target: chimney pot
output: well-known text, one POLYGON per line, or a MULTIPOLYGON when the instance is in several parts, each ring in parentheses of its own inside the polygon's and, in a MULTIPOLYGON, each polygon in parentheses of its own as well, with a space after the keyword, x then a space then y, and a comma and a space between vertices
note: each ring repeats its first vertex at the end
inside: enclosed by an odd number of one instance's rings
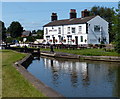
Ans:
POLYGON ((89 16, 90 12, 86 9, 85 10, 81 12, 82 18, 89 16))
POLYGON ((70 19, 75 18, 76 18, 77 14, 75 9, 70 9, 70 19))
POLYGON ((52 13, 51 17, 51 21, 53 21, 57 20, 57 13, 52 13))

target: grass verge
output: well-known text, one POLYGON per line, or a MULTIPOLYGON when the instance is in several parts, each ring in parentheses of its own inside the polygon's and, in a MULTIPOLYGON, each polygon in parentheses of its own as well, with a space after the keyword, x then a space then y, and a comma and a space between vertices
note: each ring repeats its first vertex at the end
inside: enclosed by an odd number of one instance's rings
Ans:
POLYGON ((23 54, 9 50, 0 50, 0 55, 2 55, 2 97, 44 97, 44 95, 37 90, 37 89, 33 87, 33 85, 26 80, 16 69, 12 66, 15 61, 16 63, 16 61, 21 59, 27 55, 25 54, 23 54))
MULTIPOLYGON (((107 52, 102 49, 74 49, 76 50, 68 49, 54 49, 54 51, 59 52, 69 53, 74 54, 80 55, 91 56, 120 56, 120 54, 119 54, 115 52, 107 52)), ((50 49, 49 48, 45 49, 44 48, 40 48, 41 51, 50 51, 50 49)))

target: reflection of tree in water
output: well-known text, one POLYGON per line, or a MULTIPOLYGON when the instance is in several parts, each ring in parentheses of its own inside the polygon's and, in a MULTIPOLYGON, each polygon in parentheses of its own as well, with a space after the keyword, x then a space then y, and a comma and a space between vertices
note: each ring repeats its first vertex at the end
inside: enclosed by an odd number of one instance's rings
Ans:
POLYGON ((116 80, 114 90, 115 97, 116 96, 120 98, 120 64, 118 64, 116 75, 116 80))
MULTIPOLYGON (((120 99, 120 66, 118 67, 118 73, 117 73, 117 76, 118 76, 117 79, 119 80, 117 81, 118 82, 118 87, 117 87, 118 88, 118 95, 120 99)), ((120 65, 120 64, 119 64, 120 65)))
POLYGON ((115 70, 115 67, 112 66, 112 67, 110 67, 108 68, 108 82, 113 82, 116 79, 114 75, 114 74, 116 70, 115 70), (113 68, 112 68, 113 67, 113 68))
POLYGON ((56 85, 57 88, 57 86, 59 82, 58 83, 59 76, 57 68, 55 68, 55 64, 53 64, 53 60, 51 60, 51 68, 52 72, 53 84, 56 85))
POLYGON ((88 69, 88 65, 87 63, 86 70, 83 75, 83 85, 85 86, 89 85, 89 73, 88 69))
POLYGON ((22 63, 22 65, 23 65, 26 70, 32 62, 34 58, 33 56, 30 56, 28 60, 22 63))
POLYGON ((73 63, 72 66, 71 75, 70 73, 71 77, 71 82, 73 87, 77 87, 78 85, 78 78, 77 71, 75 63, 73 63))

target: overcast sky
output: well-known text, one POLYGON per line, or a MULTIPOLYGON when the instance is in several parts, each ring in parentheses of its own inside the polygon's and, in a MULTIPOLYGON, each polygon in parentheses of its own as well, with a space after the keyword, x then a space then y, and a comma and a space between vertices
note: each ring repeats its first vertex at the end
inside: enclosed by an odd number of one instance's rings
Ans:
MULTIPOLYGON (((70 9, 76 9, 77 11, 77 17, 80 17, 81 15, 81 11, 85 9, 90 9, 94 6, 101 6, 108 7, 112 8, 113 7, 117 8, 117 2, 2 2, 2 21, 4 21, 6 27, 8 27, 12 21, 19 21, 21 23, 25 30, 33 30, 42 29, 43 25, 49 23, 51 19, 51 13, 53 12, 57 13, 58 17, 58 19, 68 19, 69 17, 69 13, 70 9)), ((0 4, 1 6, 1 2, 0 4)))

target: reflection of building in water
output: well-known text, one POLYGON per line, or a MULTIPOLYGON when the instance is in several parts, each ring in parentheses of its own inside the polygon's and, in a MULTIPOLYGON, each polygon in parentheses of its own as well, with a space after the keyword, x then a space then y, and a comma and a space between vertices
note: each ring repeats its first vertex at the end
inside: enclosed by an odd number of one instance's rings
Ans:
POLYGON ((76 87, 78 84, 77 85, 78 81, 78 74, 81 75, 84 82, 84 84, 89 81, 88 72, 88 67, 86 62, 75 62, 71 61, 73 62, 69 61, 64 61, 52 60, 48 58, 44 58, 44 63, 45 61, 44 65, 45 63, 45 68, 48 68, 52 70, 53 75, 53 79, 56 80, 60 77, 57 76, 59 76, 59 72, 62 71, 64 71, 64 73, 69 73, 71 77, 71 81, 73 86, 76 87))

